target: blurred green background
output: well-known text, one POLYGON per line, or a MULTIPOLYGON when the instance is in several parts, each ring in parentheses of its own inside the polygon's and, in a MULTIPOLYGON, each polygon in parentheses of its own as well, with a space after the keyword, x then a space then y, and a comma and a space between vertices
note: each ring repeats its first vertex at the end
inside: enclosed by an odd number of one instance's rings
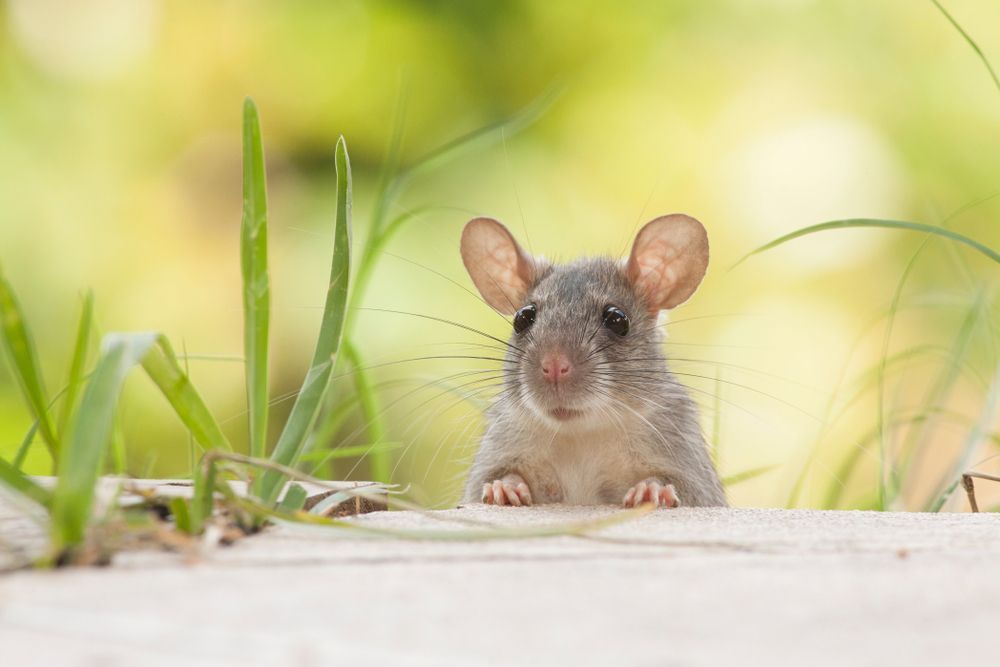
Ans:
MULTIPOLYGON (((238 243, 241 200, 240 109, 244 95, 261 107, 271 203, 272 396, 297 391, 309 359, 324 297, 334 203, 333 146, 340 133, 348 140, 354 171, 356 242, 361 240, 404 90, 403 165, 464 132, 509 116, 554 86, 562 93, 533 126, 467 154, 412 183, 396 210, 435 206, 392 241, 362 306, 446 317, 506 337, 506 325, 460 287, 472 288, 457 254, 460 226, 474 214, 497 216, 537 253, 559 259, 586 253, 622 254, 639 222, 679 210, 701 219, 709 230, 714 254, 708 277, 696 297, 673 313, 668 350, 699 403, 724 477, 772 465, 767 472, 729 487, 734 504, 873 507, 881 479, 899 469, 889 507, 923 509, 967 466, 998 471, 995 264, 966 249, 906 232, 850 230, 805 237, 729 269, 743 254, 783 233, 826 220, 863 216, 946 224, 993 247, 999 247, 1000 133, 1000 94, 973 50, 931 2, 897 0, 869 3, 809 0, 633 2, 162 2, 155 0, 19 0, 0 3, 0 264, 17 291, 34 330, 50 389, 61 387, 82 288, 94 288, 100 331, 159 329, 190 354, 237 358, 242 352, 238 243), (898 283, 919 248, 900 294, 890 336, 885 333, 898 283)), ((426 503, 454 503, 478 434, 487 387, 465 401, 438 386, 420 386, 469 366, 469 362, 404 358, 466 353, 475 336, 440 323, 384 312, 354 310, 356 338, 382 389, 391 440, 399 443, 393 476, 426 503)), ((181 476, 190 468, 186 434, 147 379, 135 375, 119 411, 131 474, 181 476)), ((238 361, 190 360, 191 375, 235 442, 245 443, 243 375, 238 361)), ((1000 3, 950 0, 946 6, 986 52, 1000 59, 1000 3)), ((6 366, 0 363, 0 456, 11 457, 31 422, 6 366)), ((337 463, 331 474, 365 478, 364 459, 337 463)), ((363 427, 356 419, 330 445, 364 442, 363 427)), ((27 469, 48 472, 44 447, 33 449, 27 469)), ((278 429, 290 402, 275 403, 271 430, 278 429)), ((966 507, 956 493, 944 507, 966 507)))

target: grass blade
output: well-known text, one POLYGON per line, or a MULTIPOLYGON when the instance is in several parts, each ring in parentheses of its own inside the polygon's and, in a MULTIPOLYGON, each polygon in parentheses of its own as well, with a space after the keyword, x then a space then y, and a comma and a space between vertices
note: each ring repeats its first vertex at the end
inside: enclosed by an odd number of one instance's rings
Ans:
POLYGON ((859 218, 831 221, 806 227, 787 234, 759 247, 742 257, 732 268, 738 266, 752 256, 771 249, 797 238, 819 232, 833 229, 856 228, 874 228, 897 229, 937 235, 968 246, 979 252, 995 262, 1000 263, 1000 253, 971 238, 943 227, 914 222, 882 219, 859 218))
POLYGON ((993 380, 977 420, 967 435, 960 454, 949 468, 949 471, 944 478, 945 483, 955 480, 933 495, 925 507, 925 511, 936 512, 940 511, 949 498, 956 487, 962 473, 969 469, 971 462, 972 456, 981 444, 989 438, 992 425, 996 423, 1000 407, 1000 365, 995 371, 993 380))
POLYGON ((63 435, 77 401, 78 394, 82 384, 92 326, 93 306, 93 293, 88 290, 84 295, 82 309, 76 335, 72 359, 69 371, 65 395, 58 419, 58 432, 63 435))
POLYGON ((170 507, 177 530, 190 535, 194 534, 192 530, 191 511, 189 501, 184 498, 176 497, 170 501, 170 507))
POLYGON ((0 485, 5 486, 20 496, 26 497, 46 507, 51 503, 51 492, 36 483, 13 465, 0 458, 0 485))
POLYGON ((926 236, 921 244, 908 261, 897 284, 890 304, 883 335, 877 381, 877 421, 879 437, 879 482, 878 489, 879 507, 886 508, 885 483, 887 470, 892 468, 889 458, 890 446, 885 426, 886 418, 886 370, 894 326, 900 307, 904 288, 921 255, 931 240, 932 236, 926 236))
POLYGON ((530 126, 546 113, 561 93, 561 86, 554 85, 516 113, 508 118, 486 125, 448 142, 419 159, 398 175, 397 179, 400 187, 408 179, 422 172, 428 171, 457 157, 462 153, 479 145, 491 143, 501 136, 509 138, 530 126))
POLYGON ((195 472, 193 482, 194 492, 190 507, 189 518, 189 534, 200 534, 206 521, 211 517, 214 506, 214 495, 217 479, 217 471, 213 461, 213 450, 203 456, 195 472))
MULTIPOLYGON (((311 365, 270 460, 283 466, 294 467, 304 451, 307 438, 314 424, 328 387, 333 368, 333 360, 340 347, 344 324, 349 289, 351 242, 351 200, 352 196, 350 162, 345 141, 342 136, 338 141, 336 151, 337 204, 334 234, 334 245, 328 289, 318 338, 311 365)), ((271 469, 262 476, 258 496, 268 505, 275 501, 285 477, 281 472, 271 469)))
POLYGON ((130 369, 139 363, 156 342, 155 334, 125 336, 111 335, 106 339, 103 352, 83 394, 66 446, 60 453, 60 472, 52 501, 52 541, 56 554, 80 544, 84 539, 94 497, 97 479, 110 442, 114 411, 121 388, 130 369))
POLYGON ((317 450, 303 456, 301 461, 312 463, 314 467, 311 474, 315 475, 317 470, 328 462, 348 458, 368 456, 376 449, 384 449, 388 451, 400 449, 404 446, 401 442, 382 441, 379 445, 367 444, 337 447, 332 449, 317 450))
POLYGON ((1000 79, 989 61, 979 46, 963 28, 943 6, 936 0, 930 0, 960 34, 974 51, 985 66, 999 92, 1000 90, 1000 79))
MULTIPOLYGON (((392 236, 407 223, 420 215, 421 211, 404 214, 385 225, 387 213, 396 199, 405 189, 407 184, 413 177, 442 165, 475 147, 491 143, 502 137, 511 137, 535 122, 550 108, 561 92, 561 86, 554 85, 512 116, 479 128, 444 144, 393 175, 392 170, 397 166, 399 149, 402 139, 402 122, 405 105, 405 95, 401 93, 387 167, 380 178, 380 184, 369 228, 369 233, 359 264, 351 301, 355 303, 360 303, 375 263, 379 258, 381 249, 392 236)), ((347 330, 347 338, 351 338, 351 331, 347 330)))
POLYGON ((154 334, 156 343, 142 359, 142 365, 147 374, 165 396, 194 439, 204 450, 217 449, 232 451, 232 447, 213 416, 181 367, 168 340, 160 334, 154 334))
POLYGON ((390 477, 389 450, 381 446, 385 438, 385 431, 377 396, 368 378, 367 372, 363 366, 359 354, 350 342, 346 340, 344 348, 345 356, 349 359, 354 371, 354 382, 359 401, 363 421, 366 425, 368 439, 371 444, 371 448, 368 454, 372 480, 379 482, 388 482, 390 477))
MULTIPOLYGON (((930 413, 946 405, 957 383, 961 378, 964 360, 971 354, 973 337, 983 315, 984 296, 981 292, 968 309, 959 328, 955 333, 954 341, 944 366, 922 401, 921 412, 930 413)), ((930 419, 922 423, 922 428, 909 431, 900 449, 898 465, 889 467, 889 472, 893 475, 887 480, 893 484, 882 497, 891 504, 901 490, 902 480, 909 478, 909 471, 920 467, 915 463, 926 451, 929 443, 933 441, 933 435, 938 425, 936 420, 930 419)))
POLYGON ((779 463, 770 465, 763 466, 747 470, 724 477, 721 479, 723 486, 728 487, 760 476, 780 467, 779 463))
POLYGON ((301 510, 305 504, 308 495, 304 487, 296 483, 291 483, 288 487, 283 498, 282 498, 278 508, 282 512, 295 512, 301 510))
POLYGON ((31 444, 37 432, 39 422, 36 420, 29 429, 18 448, 12 463, 15 468, 19 471, 23 469, 24 462, 31 444))
POLYGON ((252 456, 263 457, 266 453, 268 406, 268 349, 270 290, 267 254, 267 209, 264 160, 259 118, 255 103, 247 97, 243 109, 243 214, 241 228, 241 264, 243 287, 244 325, 244 349, 249 426, 250 452, 252 456))
POLYGON ((157 385, 196 440, 205 448, 231 449, 214 419, 180 367, 167 339, 158 332, 130 334, 109 334, 103 342, 101 355, 85 389, 68 434, 67 445, 61 451, 60 472, 52 502, 52 539, 57 553, 77 545, 84 539, 98 476, 112 439, 115 409, 125 377, 136 366, 141 364, 149 376, 157 385))
MULTIPOLYGON (((473 147, 513 135, 532 124, 547 111, 560 92, 559 86, 553 86, 513 116, 480 128, 440 146, 390 178, 390 171, 383 172, 366 243, 362 252, 351 298, 351 303, 361 303, 372 273, 386 243, 401 228, 420 215, 420 211, 403 214, 386 224, 387 213, 413 177, 438 167, 473 147)), ((359 380, 364 386, 363 397, 368 399, 367 405, 363 404, 366 422, 369 426, 368 439, 375 443, 383 437, 385 427, 371 388, 363 377, 359 380)), ((395 166, 402 134, 403 102, 404 97, 401 93, 401 101, 390 151, 390 168, 395 166)), ((388 459, 384 450, 373 450, 372 461, 373 475, 384 482, 388 477, 388 459)), ((351 323, 349 322, 344 341, 352 341, 351 323)), ((362 367, 359 359, 356 367, 362 367)))
POLYGON ((380 234, 389 208, 398 191, 398 183, 396 179, 399 168, 401 149, 404 130, 408 92, 405 83, 401 79, 394 112, 393 129, 386 158, 383 162, 379 176, 371 215, 369 220, 370 234, 375 237, 380 234))
POLYGON ((32 414, 39 424, 38 429, 47 445, 54 462, 58 462, 59 450, 59 442, 47 407, 49 402, 44 386, 35 346, 12 288, 6 278, 0 272, 0 334, 13 366, 13 373, 16 378, 32 414))
MULTIPOLYGON (((38 431, 40 421, 36 419, 31 426, 25 435, 18 449, 12 462, 15 468, 22 471, 24 462, 26 458, 31 445, 38 431)), ((63 388, 52 397, 46 409, 46 413, 50 412, 55 403, 62 397, 67 388, 63 388)))

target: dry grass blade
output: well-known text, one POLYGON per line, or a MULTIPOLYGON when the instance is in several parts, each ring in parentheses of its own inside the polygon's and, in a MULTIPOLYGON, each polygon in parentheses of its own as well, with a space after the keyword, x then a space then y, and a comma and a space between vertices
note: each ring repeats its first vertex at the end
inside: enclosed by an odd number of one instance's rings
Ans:
MULTIPOLYGON (((249 512, 264 514, 276 522, 298 523, 321 527, 336 528, 345 533, 369 537, 435 541, 472 541, 525 539, 567 536, 587 536, 599 530, 631 521, 656 509, 652 504, 646 504, 637 508, 617 511, 602 518, 563 524, 517 527, 500 526, 486 522, 444 517, 431 514, 425 510, 411 505, 407 508, 444 523, 450 522, 468 526, 463 528, 435 530, 429 529, 403 529, 385 528, 351 520, 334 519, 303 511, 287 514, 276 511, 247 499, 241 499, 237 502, 249 512)), ((358 489, 346 493, 366 497, 366 491, 358 489)))
POLYGON ((1000 482, 1000 476, 993 475, 976 471, 970 471, 963 474, 961 481, 966 491, 972 513, 980 511, 975 494, 974 479, 981 479, 996 482, 1000 482))

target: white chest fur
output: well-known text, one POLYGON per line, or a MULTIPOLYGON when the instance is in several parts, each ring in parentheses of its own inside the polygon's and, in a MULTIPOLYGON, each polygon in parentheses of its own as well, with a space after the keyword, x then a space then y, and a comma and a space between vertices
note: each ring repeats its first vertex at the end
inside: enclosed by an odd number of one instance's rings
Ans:
POLYGON ((570 436, 554 439, 543 455, 561 490, 562 502, 582 505, 607 503, 609 491, 617 494, 617 489, 625 489, 635 481, 635 466, 619 433, 600 432, 570 436))

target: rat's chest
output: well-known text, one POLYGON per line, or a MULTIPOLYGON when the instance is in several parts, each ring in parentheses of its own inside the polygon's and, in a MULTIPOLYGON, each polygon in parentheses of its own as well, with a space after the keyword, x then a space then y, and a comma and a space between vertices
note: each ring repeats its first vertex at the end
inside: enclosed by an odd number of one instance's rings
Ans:
POLYGON ((595 436, 582 437, 553 442, 549 446, 536 451, 532 467, 536 474, 533 492, 539 503, 558 502, 580 505, 618 503, 639 474, 638 467, 623 445, 609 437, 595 436))

